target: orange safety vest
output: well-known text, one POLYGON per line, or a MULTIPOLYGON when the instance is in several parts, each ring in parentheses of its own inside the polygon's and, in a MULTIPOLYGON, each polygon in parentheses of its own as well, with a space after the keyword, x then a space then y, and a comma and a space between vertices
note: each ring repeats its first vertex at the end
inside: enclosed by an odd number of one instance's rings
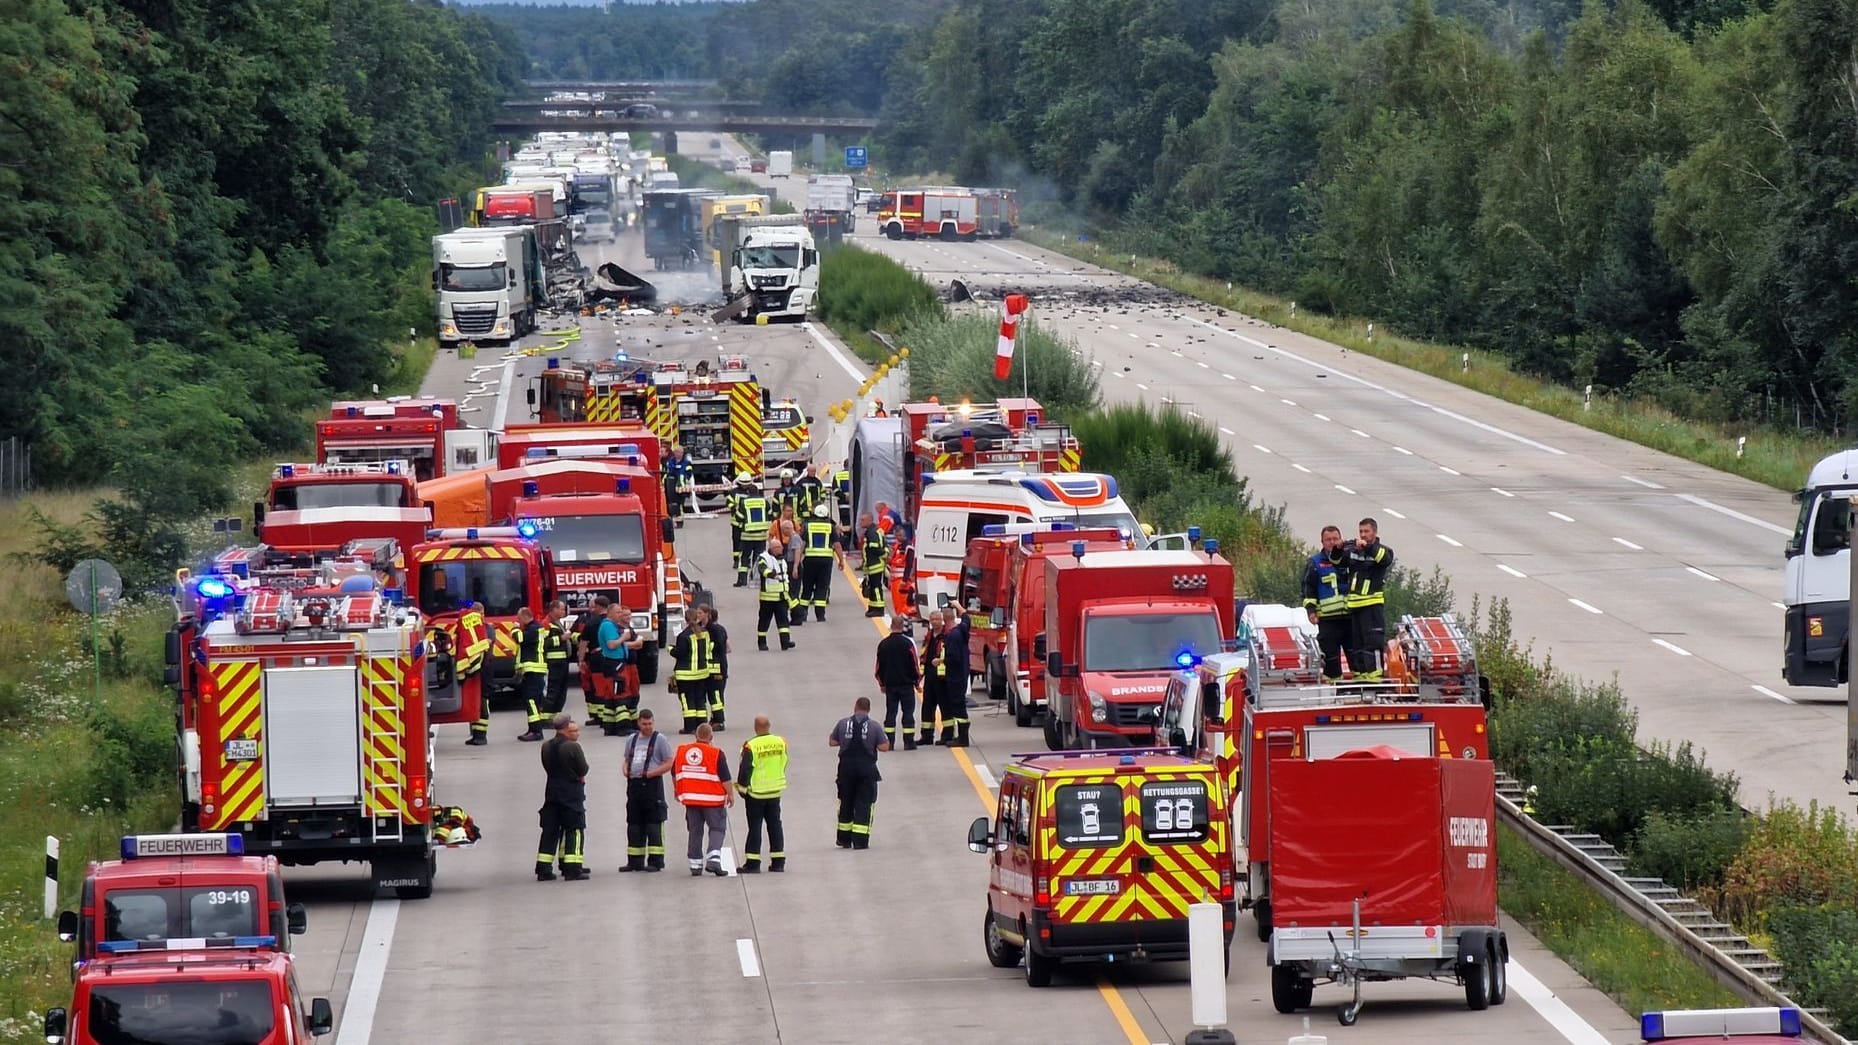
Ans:
POLYGON ((674 757, 672 775, 675 795, 682 804, 693 806, 723 806, 727 799, 726 787, 720 778, 721 750, 715 746, 692 741, 677 748, 674 757))

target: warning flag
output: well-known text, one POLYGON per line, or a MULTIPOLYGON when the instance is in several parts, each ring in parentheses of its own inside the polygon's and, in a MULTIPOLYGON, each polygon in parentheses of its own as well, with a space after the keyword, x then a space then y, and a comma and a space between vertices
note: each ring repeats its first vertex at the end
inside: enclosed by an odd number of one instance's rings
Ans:
POLYGON ((1003 304, 1003 315, 1000 327, 994 371, 996 379, 1005 380, 1010 374, 1020 318, 1029 306, 1029 300, 1024 294, 1007 294, 1003 304))

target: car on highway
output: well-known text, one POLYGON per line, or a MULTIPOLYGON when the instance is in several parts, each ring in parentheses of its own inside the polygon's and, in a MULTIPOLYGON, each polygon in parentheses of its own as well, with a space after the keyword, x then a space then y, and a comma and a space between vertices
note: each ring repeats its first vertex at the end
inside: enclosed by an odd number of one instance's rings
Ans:
POLYGON ((763 158, 755 158, 750 161, 750 169, 751 173, 767 173, 767 161, 763 158))
POLYGON ((883 195, 874 189, 866 188, 858 188, 856 192, 854 206, 863 208, 866 213, 875 214, 879 208, 883 195))
POLYGON ((720 169, 726 173, 734 173, 737 169, 737 161, 732 157, 725 156, 719 162, 720 169))
POLYGON ((587 211, 576 219, 582 221, 582 227, 576 229, 577 238, 585 242, 612 241, 617 238, 617 226, 610 211, 596 209, 587 211))
POLYGON ((722 145, 720 138, 713 138, 709 140, 708 148, 713 151, 721 151, 722 145))

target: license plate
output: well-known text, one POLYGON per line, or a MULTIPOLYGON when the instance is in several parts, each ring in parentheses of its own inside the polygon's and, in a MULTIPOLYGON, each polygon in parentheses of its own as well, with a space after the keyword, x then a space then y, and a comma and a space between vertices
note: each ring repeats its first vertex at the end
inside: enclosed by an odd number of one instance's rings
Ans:
POLYGON ((258 739, 235 739, 226 742, 226 759, 233 761, 246 761, 258 759, 258 739))
POLYGON ((1120 880, 1111 879, 1107 880, 1068 880, 1065 885, 1065 895, 1072 896, 1116 895, 1120 893, 1120 880))

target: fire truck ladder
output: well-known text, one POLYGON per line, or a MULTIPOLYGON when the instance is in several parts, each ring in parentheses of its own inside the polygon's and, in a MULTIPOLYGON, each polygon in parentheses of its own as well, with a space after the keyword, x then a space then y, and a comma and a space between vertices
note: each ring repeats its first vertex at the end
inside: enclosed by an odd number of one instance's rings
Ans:
POLYGON ((365 634, 356 636, 365 689, 363 729, 362 733, 364 772, 368 797, 367 803, 373 841, 403 841, 405 829, 401 806, 405 789, 403 720, 400 707, 401 673, 409 662, 409 651, 402 646, 390 657, 368 656, 367 639, 365 634))

